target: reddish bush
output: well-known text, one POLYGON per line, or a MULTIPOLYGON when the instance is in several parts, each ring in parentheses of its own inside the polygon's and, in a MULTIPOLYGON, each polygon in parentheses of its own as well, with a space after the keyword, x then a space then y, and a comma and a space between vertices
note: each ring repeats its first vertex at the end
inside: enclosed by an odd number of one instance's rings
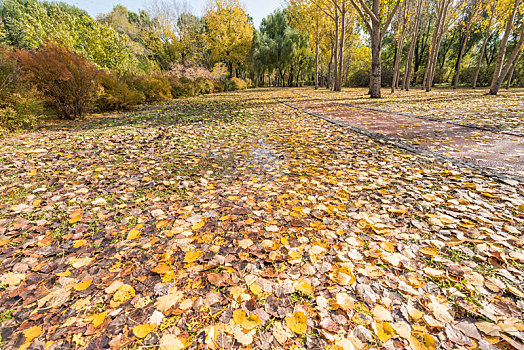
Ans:
POLYGON ((95 95, 99 84, 100 74, 100 70, 85 58, 55 44, 48 44, 36 52, 19 51, 17 55, 20 63, 26 75, 26 79, 35 84, 45 97, 56 109, 57 114, 60 118, 71 119, 75 119, 81 117, 89 103, 95 95))

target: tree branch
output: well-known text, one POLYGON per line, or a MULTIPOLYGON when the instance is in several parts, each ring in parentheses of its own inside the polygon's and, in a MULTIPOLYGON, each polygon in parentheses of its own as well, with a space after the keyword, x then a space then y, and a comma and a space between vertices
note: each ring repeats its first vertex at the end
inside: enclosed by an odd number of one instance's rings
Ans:
MULTIPOLYGON (((402 0, 397 0, 395 7, 389 15, 386 21, 384 26, 381 31, 381 37, 384 37, 385 34, 394 16, 398 10, 402 0)), ((361 1, 363 0, 359 0, 361 1)))
MULTIPOLYGON (((370 16, 372 22, 379 22, 379 18, 376 17, 376 16, 371 10, 364 2, 363 0, 359 0, 360 5, 361 5, 363 10, 370 16)), ((375 0, 377 1, 379 0, 375 0)))
POLYGON ((371 34, 371 26, 365 17, 364 13, 362 11, 354 1, 355 0, 350 0, 350 1, 353 6, 357 11, 358 15, 359 14, 363 21, 369 34, 371 34))

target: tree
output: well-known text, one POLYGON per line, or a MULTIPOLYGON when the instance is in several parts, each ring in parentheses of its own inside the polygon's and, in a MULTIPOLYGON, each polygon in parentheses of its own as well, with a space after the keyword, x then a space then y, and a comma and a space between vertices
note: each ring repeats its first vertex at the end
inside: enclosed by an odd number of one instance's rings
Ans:
POLYGON ((43 94, 55 107, 60 118, 69 119, 75 119, 82 116, 88 104, 94 96, 100 79, 100 70, 85 58, 66 49, 55 44, 50 43, 34 53, 23 50, 19 51, 17 55, 18 61, 27 75, 26 79, 36 85, 43 94))
POLYGON ((467 10, 465 15, 463 19, 463 25, 461 28, 464 34, 463 35, 462 43, 456 65, 455 72, 453 87, 455 90, 458 86, 458 83, 460 74, 462 61, 471 32, 474 23, 479 20, 479 15, 481 12, 483 4, 480 0, 470 0, 467 4, 467 10))
POLYGON ((210 53, 210 58, 213 63, 218 62, 223 62, 228 65, 230 76, 233 76, 233 71, 242 67, 249 53, 252 44, 254 27, 251 20, 240 5, 238 0, 216 0, 208 5, 208 8, 204 16, 205 30, 205 40, 210 53))
POLYGON ((370 98, 381 98, 381 56, 383 39, 393 18, 398 10, 402 0, 398 0, 391 2, 384 0, 372 0, 371 4, 371 8, 366 4, 364 0, 350 0, 352 4, 357 11, 363 22, 365 28, 369 34, 371 39, 372 57, 372 65, 370 81, 370 98))
POLYGON ((137 67, 137 62, 128 46, 128 42, 126 38, 118 33, 108 25, 97 22, 85 12, 75 7, 62 3, 54 3, 40 2, 36 0, 5 0, 0 3, 0 17, 4 26, 5 42, 11 46, 31 50, 39 49, 49 42, 55 42, 86 58, 100 67, 106 68, 120 72, 135 71, 137 67))
POLYGON ((511 66, 511 65, 516 58, 522 45, 524 38, 524 22, 521 27, 520 39, 513 51, 505 66, 504 65, 504 58, 509 37, 513 29, 513 23, 521 0, 514 0, 509 14, 505 22, 506 24, 505 30, 498 50, 498 54, 494 72, 493 75, 489 93, 492 95, 496 95, 511 66))
POLYGON ((488 40, 492 31, 492 24, 495 17, 496 11, 496 7, 498 3, 498 0, 492 0, 491 6, 488 7, 490 8, 486 11, 487 23, 485 18, 482 22, 481 20, 481 25, 486 27, 485 30, 481 47, 473 80, 472 84, 472 88, 475 89, 477 85, 478 78, 481 66, 482 60, 484 56, 485 51, 488 40))

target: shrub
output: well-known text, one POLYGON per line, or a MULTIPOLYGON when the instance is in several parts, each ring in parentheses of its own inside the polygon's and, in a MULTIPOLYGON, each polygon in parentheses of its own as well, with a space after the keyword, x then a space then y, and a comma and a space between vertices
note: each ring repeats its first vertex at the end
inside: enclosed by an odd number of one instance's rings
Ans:
POLYGON ((111 73, 105 72, 101 77, 101 85, 102 91, 95 103, 99 110, 124 110, 132 108, 144 102, 145 98, 144 94, 134 89, 130 88, 126 82, 111 73))
POLYGON ((17 55, 19 61, 26 73, 26 78, 37 87, 51 104, 55 107, 57 114, 60 118, 74 119, 82 116, 88 105, 95 95, 98 85, 100 77, 100 70, 86 59, 62 47, 52 44, 48 44, 37 52, 19 51, 17 55))
POLYGON ((180 79, 171 77, 169 80, 171 84, 171 93, 173 98, 186 97, 190 97, 195 96, 196 93, 194 84, 191 80, 184 78, 180 79))
POLYGON ((217 80, 213 80, 212 82, 213 86, 213 91, 216 92, 221 92, 225 91, 225 83, 222 81, 217 80))
POLYGON ((234 91, 247 89, 247 84, 244 80, 234 77, 225 82, 225 90, 228 91, 234 91))
POLYGON ((36 91, 23 84, 20 78, 20 68, 15 59, 12 58, 11 52, 0 48, 0 129, 6 130, 10 132, 14 131, 20 128, 30 127, 34 125, 38 115, 42 113, 42 104, 36 91))
POLYGON ((198 78, 195 82, 197 93, 198 94, 208 94, 213 92, 214 90, 214 85, 212 81, 208 79, 202 78, 198 78))
POLYGON ((138 76, 131 76, 127 78, 127 82, 130 87, 142 93, 145 97, 145 102, 150 103, 161 102, 166 100, 172 98, 171 90, 171 86, 168 79, 159 75, 142 75, 138 76))

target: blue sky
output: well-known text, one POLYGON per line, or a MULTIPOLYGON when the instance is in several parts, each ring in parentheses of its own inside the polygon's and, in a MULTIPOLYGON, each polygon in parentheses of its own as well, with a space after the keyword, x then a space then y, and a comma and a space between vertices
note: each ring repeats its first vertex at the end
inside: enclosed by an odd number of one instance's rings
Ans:
MULTIPOLYGON (((61 0, 67 3, 74 5, 86 11, 93 16, 101 13, 105 13, 110 11, 114 5, 121 4, 134 11, 146 8, 146 0, 133 0, 129 1, 107 0, 61 0)), ((245 6, 249 15, 253 17, 255 26, 258 28, 261 20, 266 16, 282 5, 283 0, 240 0, 245 6)), ((193 13, 197 15, 201 15, 208 0, 187 0, 187 2, 191 8, 193 13)))

